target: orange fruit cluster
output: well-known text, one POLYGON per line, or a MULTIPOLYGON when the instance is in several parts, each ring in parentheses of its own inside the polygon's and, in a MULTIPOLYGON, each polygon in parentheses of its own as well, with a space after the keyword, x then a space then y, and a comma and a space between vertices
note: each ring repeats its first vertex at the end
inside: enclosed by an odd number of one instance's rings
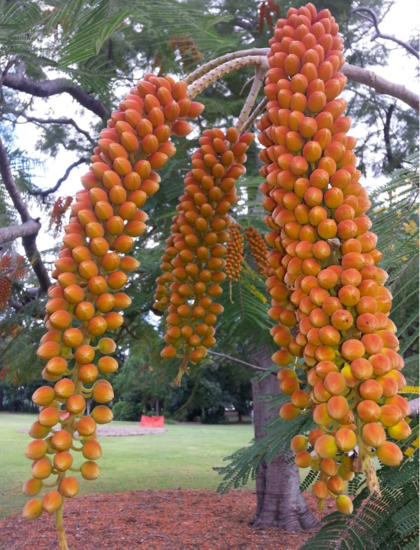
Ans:
POLYGON ((225 280, 226 244, 229 238, 228 228, 233 224, 228 215, 231 206, 238 201, 234 182, 245 172, 246 151, 255 137, 250 132, 239 136, 236 128, 229 128, 226 133, 219 129, 205 130, 199 141, 201 146, 192 156, 192 169, 184 178, 185 194, 180 197, 177 209, 179 213, 173 218, 172 233, 168 239, 161 265, 163 273, 157 280, 155 308, 167 311, 165 342, 169 345, 161 351, 162 358, 171 359, 177 356, 184 359, 175 383, 180 383, 182 375, 187 369, 188 362, 199 363, 206 355, 207 349, 215 344, 214 329, 218 315, 223 312, 223 306, 213 301, 224 292, 220 284, 225 280))
POLYGON ((227 245, 226 262, 225 271, 229 279, 236 282, 238 281, 240 273, 243 267, 243 257, 244 239, 241 230, 242 229, 240 225, 235 223, 229 228, 229 239, 227 245))
POLYGON ((281 418, 291 420, 301 413, 312 412, 317 427, 308 436, 296 436, 292 443, 296 465, 320 470, 321 478, 312 488, 321 505, 328 494, 335 496, 338 510, 346 514, 351 513, 352 501, 344 493, 344 481, 351 479, 356 467, 365 470, 370 488, 375 489, 375 476, 371 474, 370 456, 374 454, 386 465, 398 466, 403 458, 399 446, 386 439, 386 433, 395 440, 406 438, 412 431, 404 418, 408 413, 408 404, 397 392, 407 384, 401 372, 405 362, 397 352, 399 348, 395 325, 389 318, 393 295, 384 286, 389 275, 377 265, 383 255, 376 249, 377 237, 370 229, 372 224, 366 213, 371 206, 366 189, 359 182, 360 175, 353 150, 356 140, 348 135, 352 120, 344 115, 346 100, 339 98, 347 79, 338 71, 343 64, 343 39, 338 36, 338 26, 328 10, 317 12, 312 3, 298 9, 290 8, 285 19, 278 20, 268 56, 270 68, 266 78, 265 93, 268 98, 267 111, 259 123, 262 161, 266 164, 260 171, 266 180, 260 188, 264 195, 265 223, 271 231, 264 236, 270 248, 267 258, 270 268, 266 284, 272 300, 269 314, 277 323, 271 331, 274 341, 280 348, 272 357, 276 365, 302 367, 306 380, 298 378, 294 368, 280 370, 281 390, 292 397, 280 410, 281 418), (357 466, 349 454, 357 445, 359 457, 357 466), (304 364, 297 364, 295 358, 304 358, 304 364))
POLYGON ((245 228, 245 237, 248 243, 251 250, 251 254, 253 257, 259 274, 266 274, 269 267, 267 260, 267 256, 268 250, 265 242, 263 238, 257 230, 254 227, 250 226, 245 228))
POLYGON ((28 519, 39 517, 43 511, 54 512, 61 508, 63 497, 72 498, 78 491, 78 482, 74 476, 65 477, 73 463, 72 449, 79 451, 86 461, 73 471, 80 471, 83 478, 94 481, 100 473, 96 461, 103 453, 96 437, 96 426, 112 421, 112 411, 105 405, 113 399, 112 385, 105 380, 97 380, 99 373, 106 375, 116 371, 119 363, 110 356, 117 347, 111 338, 102 337, 105 331, 120 328, 123 322, 121 311, 130 306, 132 300, 122 291, 128 280, 128 274, 136 270, 140 263, 128 254, 132 249, 136 238, 145 233, 147 216, 141 209, 148 197, 158 191, 160 178, 155 170, 161 169, 175 152, 170 135, 184 136, 191 132, 192 126, 183 119, 197 117, 205 106, 187 99, 187 86, 182 82, 175 83, 171 77, 161 78, 148 74, 125 98, 101 132, 89 172, 81 178, 84 189, 76 193, 76 200, 71 207, 71 218, 65 229, 62 246, 52 275, 57 281, 48 291, 49 299, 46 306, 45 326, 49 330, 43 337, 37 353, 40 359, 47 362, 42 374, 44 379, 54 384, 39 388, 33 395, 33 402, 41 408, 38 418, 29 431, 33 441, 26 447, 25 454, 32 461, 32 478, 24 484, 24 495, 34 497, 40 492, 46 479, 53 475, 55 479, 48 487, 57 486, 42 498, 32 498, 24 508, 23 516, 28 519), (98 404, 89 415, 85 415, 86 399, 92 397, 98 404))

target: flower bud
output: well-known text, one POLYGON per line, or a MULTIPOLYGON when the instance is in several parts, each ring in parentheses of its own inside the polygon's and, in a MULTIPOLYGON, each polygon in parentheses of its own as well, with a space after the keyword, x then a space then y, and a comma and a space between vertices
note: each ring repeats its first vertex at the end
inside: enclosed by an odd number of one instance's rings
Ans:
POLYGON ((95 462, 87 461, 82 464, 81 469, 81 474, 84 479, 89 480, 96 480, 99 475, 99 468, 97 464, 95 462))
POLYGON ((38 498, 32 499, 26 503, 22 513, 23 518, 27 520, 32 520, 37 518, 41 516, 43 512, 42 500, 38 498))
POLYGON ((46 512, 51 513, 55 512, 61 508, 63 502, 62 497, 59 492, 54 490, 46 493, 42 500, 42 504, 43 508, 46 512))

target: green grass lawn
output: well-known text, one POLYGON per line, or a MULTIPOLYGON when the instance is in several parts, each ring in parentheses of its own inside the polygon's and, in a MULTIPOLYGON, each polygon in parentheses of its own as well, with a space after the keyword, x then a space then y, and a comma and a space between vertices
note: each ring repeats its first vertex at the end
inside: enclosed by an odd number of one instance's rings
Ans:
MULTIPOLYGON (((144 436, 106 437, 99 438, 104 453, 97 463, 101 469, 100 477, 94 482, 82 480, 79 494, 107 493, 131 490, 189 488, 216 489, 220 481, 218 474, 212 470, 212 466, 220 466, 224 457, 249 443, 253 436, 253 428, 249 425, 167 425, 167 433, 144 436)), ((24 482, 31 477, 30 461, 25 458, 24 449, 31 439, 27 434, 17 433, 16 430, 29 428, 36 419, 36 415, 0 413, 1 480, 0 485, 0 518, 20 511, 28 499, 20 492, 24 482)), ((83 461, 78 456, 74 463, 75 467, 83 461)), ((132 425, 137 423, 122 423, 118 425, 132 425)), ((72 474, 79 478, 79 474, 72 474)))

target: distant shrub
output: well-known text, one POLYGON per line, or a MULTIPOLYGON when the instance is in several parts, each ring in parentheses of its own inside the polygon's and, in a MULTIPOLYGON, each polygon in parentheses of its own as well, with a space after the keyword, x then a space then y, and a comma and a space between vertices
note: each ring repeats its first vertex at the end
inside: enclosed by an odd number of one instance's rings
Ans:
POLYGON ((114 419, 120 421, 139 421, 142 413, 142 404, 129 403, 120 401, 122 402, 118 402, 114 405, 112 410, 114 415, 114 419))

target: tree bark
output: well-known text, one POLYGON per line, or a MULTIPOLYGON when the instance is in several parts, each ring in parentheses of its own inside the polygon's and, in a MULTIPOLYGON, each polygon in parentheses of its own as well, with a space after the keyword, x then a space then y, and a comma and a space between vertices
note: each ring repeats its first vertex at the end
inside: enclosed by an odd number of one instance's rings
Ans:
POLYGON ((413 418, 414 417, 419 415, 419 398, 417 398, 410 401, 409 400, 410 412, 409 417, 413 418))
POLYGON ((419 111, 419 96, 401 84, 391 82, 379 76, 372 71, 345 63, 343 67, 340 70, 349 80, 368 86, 374 89, 377 93, 391 96, 401 100, 417 111, 419 111))
POLYGON ((22 224, 5 227, 0 228, 0 245, 6 242, 10 242, 19 238, 37 234, 39 231, 41 226, 38 220, 30 219, 22 224))
MULTIPOLYGON (((300 491, 300 481, 298 467, 292 462, 288 461, 289 452, 276 457, 271 463, 263 462, 258 470, 256 479, 257 505, 253 522, 254 527, 280 526, 287 531, 297 531, 308 530, 318 525, 318 520, 309 509, 300 491)), ((254 431, 256 440, 261 439, 267 435, 263 427, 270 419, 278 415, 279 407, 268 411, 266 405, 258 400, 259 396, 263 395, 280 393, 278 378, 270 375, 259 381, 252 381, 252 387, 254 410, 254 431)), ((252 362, 267 368, 272 365, 269 350, 265 349, 250 353, 252 362)))

